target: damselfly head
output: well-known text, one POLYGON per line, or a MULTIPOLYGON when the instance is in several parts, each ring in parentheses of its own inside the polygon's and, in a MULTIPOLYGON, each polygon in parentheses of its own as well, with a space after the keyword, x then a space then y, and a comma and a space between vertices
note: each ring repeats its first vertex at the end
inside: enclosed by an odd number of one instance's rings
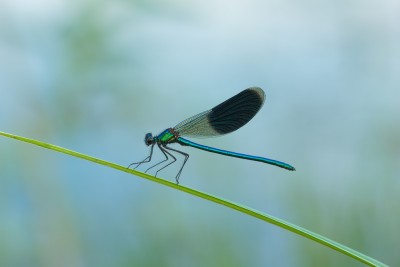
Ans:
POLYGON ((145 136, 144 140, 146 145, 149 146, 149 145, 153 144, 154 140, 154 139, 151 133, 147 133, 145 136))

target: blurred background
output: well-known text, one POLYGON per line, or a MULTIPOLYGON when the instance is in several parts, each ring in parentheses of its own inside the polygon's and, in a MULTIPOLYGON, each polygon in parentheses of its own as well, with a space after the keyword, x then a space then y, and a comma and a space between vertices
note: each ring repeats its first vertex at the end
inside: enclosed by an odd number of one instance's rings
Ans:
MULTIPOLYGON (((395 265, 400 262, 400 193, 400 1, 377 1, 203 1, 126 1, 1 0, 0 5, 0 130, 58 145, 126 166, 145 158, 149 152, 143 141, 146 131, 156 134, 188 117, 208 109, 250 86, 261 86, 266 92, 266 104, 254 119, 243 128, 227 136, 193 141, 224 149, 272 158, 292 164, 298 171, 290 172, 265 164, 225 157, 186 147, 173 146, 191 155, 181 177, 181 184, 235 201, 307 228, 388 264, 395 265)), ((364 266, 351 258, 274 226, 184 193, 102 166, 0 136, 0 266, 364 266)), ((176 164, 159 174, 172 182, 180 165, 176 164)))

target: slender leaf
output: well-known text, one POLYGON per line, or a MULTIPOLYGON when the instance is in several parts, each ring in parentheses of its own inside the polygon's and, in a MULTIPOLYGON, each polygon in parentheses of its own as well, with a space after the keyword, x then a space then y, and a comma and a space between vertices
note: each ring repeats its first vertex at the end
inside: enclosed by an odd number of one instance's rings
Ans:
POLYGON ((32 139, 11 134, 0 131, 0 135, 46 148, 52 150, 97 163, 103 165, 141 177, 152 181, 193 195, 222 205, 262 220, 319 243, 331 248, 339 252, 349 256, 357 260, 370 266, 388 266, 380 262, 348 247, 301 227, 264 213, 216 196, 209 194, 187 187, 170 182, 166 180, 155 177, 145 173, 130 169, 126 167, 80 153, 64 148, 32 139))

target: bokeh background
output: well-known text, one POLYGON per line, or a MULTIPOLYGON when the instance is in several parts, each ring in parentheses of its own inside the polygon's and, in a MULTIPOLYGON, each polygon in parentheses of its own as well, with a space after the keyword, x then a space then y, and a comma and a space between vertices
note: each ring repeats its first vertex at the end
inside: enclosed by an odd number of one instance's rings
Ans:
MULTIPOLYGON (((191 156, 181 177, 181 183, 252 207, 312 230, 393 266, 400 263, 400 44, 400 2, 395 0, 347 1, 257 1, 126 1, 1 0, 0 8, 0 130, 51 143, 124 165, 143 159, 149 152, 143 141, 145 132, 156 134, 190 116, 210 108, 249 86, 260 86, 267 92, 266 104, 256 117, 241 130, 221 138, 194 140, 210 146, 282 160, 296 166, 297 172, 290 172, 271 166, 184 148, 191 156)), ((0 266, 359 266, 363 265, 330 249, 258 220, 194 197, 118 171, 10 139, 0 137, 0 266)), ((160 174, 172 182, 180 164, 176 164, 160 174)))

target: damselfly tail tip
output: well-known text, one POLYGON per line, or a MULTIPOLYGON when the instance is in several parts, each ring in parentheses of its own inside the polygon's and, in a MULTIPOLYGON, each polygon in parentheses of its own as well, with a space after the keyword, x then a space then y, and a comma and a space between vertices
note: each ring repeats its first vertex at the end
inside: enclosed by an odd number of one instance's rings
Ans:
POLYGON ((278 165, 276 165, 287 170, 292 171, 296 171, 296 169, 292 166, 286 163, 282 163, 278 165))
POLYGON ((274 162, 276 163, 272 163, 272 164, 281 168, 283 168, 290 171, 295 171, 296 169, 292 166, 289 164, 282 162, 274 162))

